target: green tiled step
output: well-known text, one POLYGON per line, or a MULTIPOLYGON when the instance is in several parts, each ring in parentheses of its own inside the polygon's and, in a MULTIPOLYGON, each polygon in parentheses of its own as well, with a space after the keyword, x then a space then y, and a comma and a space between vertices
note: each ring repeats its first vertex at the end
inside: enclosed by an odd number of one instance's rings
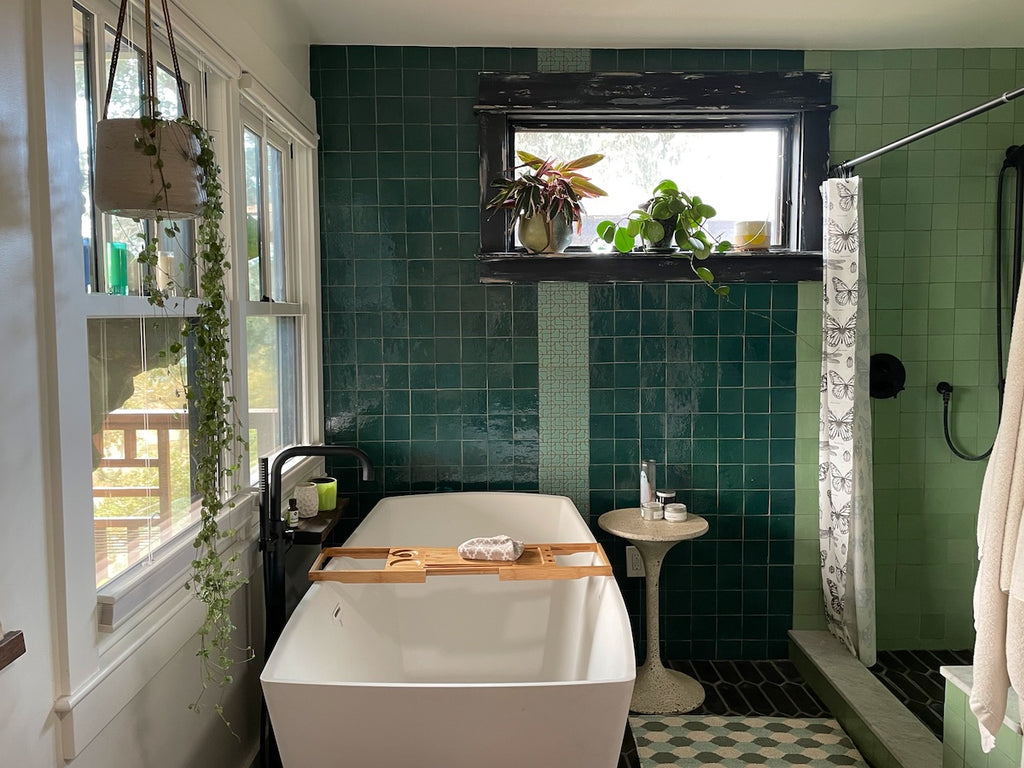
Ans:
POLYGON ((1021 765, 1022 739, 1020 732, 1020 712, 1019 699, 1012 690, 1009 694, 1007 711, 1002 728, 997 735, 995 749, 987 754, 981 751, 980 733, 977 721, 970 709, 968 701, 973 681, 973 666, 949 666, 940 668, 946 681, 943 725, 944 730, 942 768, 1017 768, 1021 765))
POLYGON ((790 657, 804 678, 829 708, 873 768, 936 768, 942 764, 942 746, 927 728, 915 717, 836 639, 824 631, 795 631, 790 631, 790 657))

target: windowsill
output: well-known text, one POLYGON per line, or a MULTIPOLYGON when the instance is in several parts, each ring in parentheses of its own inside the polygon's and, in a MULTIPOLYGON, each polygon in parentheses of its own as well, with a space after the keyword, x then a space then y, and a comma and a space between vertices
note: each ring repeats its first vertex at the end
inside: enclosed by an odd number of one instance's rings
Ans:
MULTIPOLYGON (((183 585, 194 550, 189 539, 181 544, 187 561, 176 575, 169 561, 166 572, 157 567, 170 560, 169 553, 164 553, 154 566, 127 572, 98 591, 97 615, 108 609, 117 627, 101 627, 100 655, 96 669, 71 691, 57 698, 53 708, 62 721, 62 747, 66 760, 78 755, 136 694, 157 674, 168 659, 193 637, 205 610, 192 591, 183 590, 183 585)), ((243 577, 250 580, 261 564, 258 548, 259 520, 256 488, 245 488, 237 494, 221 515, 222 528, 235 528, 236 536, 224 540, 222 554, 226 558, 239 554, 238 566, 243 577)), ((318 457, 297 457, 289 462, 282 476, 285 490, 306 477, 323 473, 323 459, 318 457)), ((262 620, 256 617, 255 626, 262 620)))
MULTIPOLYGON (((652 254, 643 252, 600 254, 583 251, 564 254, 529 254, 523 251, 496 253, 479 253, 477 257, 480 267, 480 281, 484 283, 533 283, 546 281, 596 283, 627 282, 699 282, 688 259, 680 255, 652 254)), ((717 254, 702 262, 695 262, 713 271, 715 283, 747 283, 820 281, 822 274, 822 252, 802 251, 775 248, 768 251, 732 252, 717 254)))
MULTIPOLYGON (((165 550, 159 551, 155 563, 133 567, 97 590, 97 622, 100 632, 111 633, 124 626, 134 616, 153 602, 156 597, 170 585, 183 583, 195 554, 193 542, 198 522, 178 534, 165 550)), ((225 508, 219 519, 222 530, 236 530, 236 538, 222 542, 221 548, 225 549, 239 542, 246 542, 259 535, 258 505, 258 488, 247 488, 239 492, 225 508)), ((282 475, 283 489, 291 488, 302 479, 322 472, 323 460, 316 457, 297 457, 288 463, 282 475)))
POLYGON ((198 298, 169 297, 163 307, 150 304, 148 296, 130 295, 114 295, 94 292, 87 294, 85 307, 89 317, 128 317, 153 316, 157 317, 170 316, 194 316, 198 308, 198 298))

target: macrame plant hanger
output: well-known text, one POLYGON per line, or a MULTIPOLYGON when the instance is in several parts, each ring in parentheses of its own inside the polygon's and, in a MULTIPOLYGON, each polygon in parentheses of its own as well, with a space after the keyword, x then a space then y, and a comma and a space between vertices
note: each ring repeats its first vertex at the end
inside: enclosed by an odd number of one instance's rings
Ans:
POLYGON ((121 0, 102 116, 96 127, 95 154, 95 201, 101 212, 137 219, 181 219, 194 218, 201 214, 205 198, 202 189, 202 176, 198 166, 199 144, 188 122, 189 114, 184 81, 181 76, 167 0, 161 0, 170 52, 183 121, 168 121, 160 117, 157 110, 156 70, 152 34, 151 0, 144 0, 145 18, 145 90, 142 101, 142 113, 140 118, 108 118, 129 0, 121 0))

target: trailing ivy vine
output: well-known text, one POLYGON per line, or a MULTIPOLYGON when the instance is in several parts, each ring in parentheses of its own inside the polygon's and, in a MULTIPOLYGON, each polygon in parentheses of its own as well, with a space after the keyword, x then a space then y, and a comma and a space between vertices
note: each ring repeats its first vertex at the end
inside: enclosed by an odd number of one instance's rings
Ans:
MULTIPOLYGON (((233 595, 246 580, 237 568, 238 553, 223 559, 220 549, 221 541, 234 536, 235 530, 221 530, 218 524, 237 466, 230 463, 231 450, 245 443, 235 413, 235 398, 228 395, 230 382, 229 351, 229 325, 226 277, 230 268, 221 224, 224 214, 220 173, 210 134, 196 121, 182 117, 173 121, 187 126, 200 145, 197 159, 205 200, 196 228, 192 257, 198 276, 197 308, 181 323, 181 337, 170 345, 165 355, 178 360, 190 342, 196 353, 189 363, 190 381, 183 384, 194 429, 191 439, 193 486, 201 501, 199 529, 194 540, 195 553, 185 588, 191 590, 206 607, 205 619, 197 631, 200 641, 201 691, 188 708, 199 712, 206 691, 213 686, 222 692, 214 708, 227 723, 222 706, 224 690, 233 680, 231 671, 236 663, 253 659, 252 648, 243 649, 244 658, 235 659, 239 650, 232 641, 234 626, 229 613, 233 595)), ((167 210, 168 181, 164 178, 160 127, 162 122, 158 116, 141 118, 145 133, 136 140, 136 149, 154 158, 152 164, 157 190, 153 203, 157 230, 174 239, 180 232, 178 224, 158 214, 167 210)), ((143 242, 137 261, 149 269, 143 269, 145 290, 152 306, 167 307, 172 289, 159 290, 157 282, 159 236, 138 235, 143 242)), ((169 275, 170 283, 182 298, 192 292, 178 283, 177 275, 169 275)))

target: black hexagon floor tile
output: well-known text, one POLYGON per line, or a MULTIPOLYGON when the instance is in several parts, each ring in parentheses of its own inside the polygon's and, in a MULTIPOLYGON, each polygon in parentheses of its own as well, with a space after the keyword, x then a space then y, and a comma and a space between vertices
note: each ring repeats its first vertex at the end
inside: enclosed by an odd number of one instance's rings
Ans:
POLYGON ((870 668, 877 678, 920 720, 941 740, 944 699, 944 681, 939 671, 940 666, 968 665, 972 663, 973 651, 969 650, 929 650, 925 651, 903 650, 878 652, 876 665, 870 668))
POLYGON ((703 684, 706 694, 704 703, 690 714, 699 715, 787 717, 810 718, 829 717, 831 713, 803 680, 792 663, 786 660, 766 660, 762 661, 684 661, 668 662, 667 666, 689 675, 703 684))

